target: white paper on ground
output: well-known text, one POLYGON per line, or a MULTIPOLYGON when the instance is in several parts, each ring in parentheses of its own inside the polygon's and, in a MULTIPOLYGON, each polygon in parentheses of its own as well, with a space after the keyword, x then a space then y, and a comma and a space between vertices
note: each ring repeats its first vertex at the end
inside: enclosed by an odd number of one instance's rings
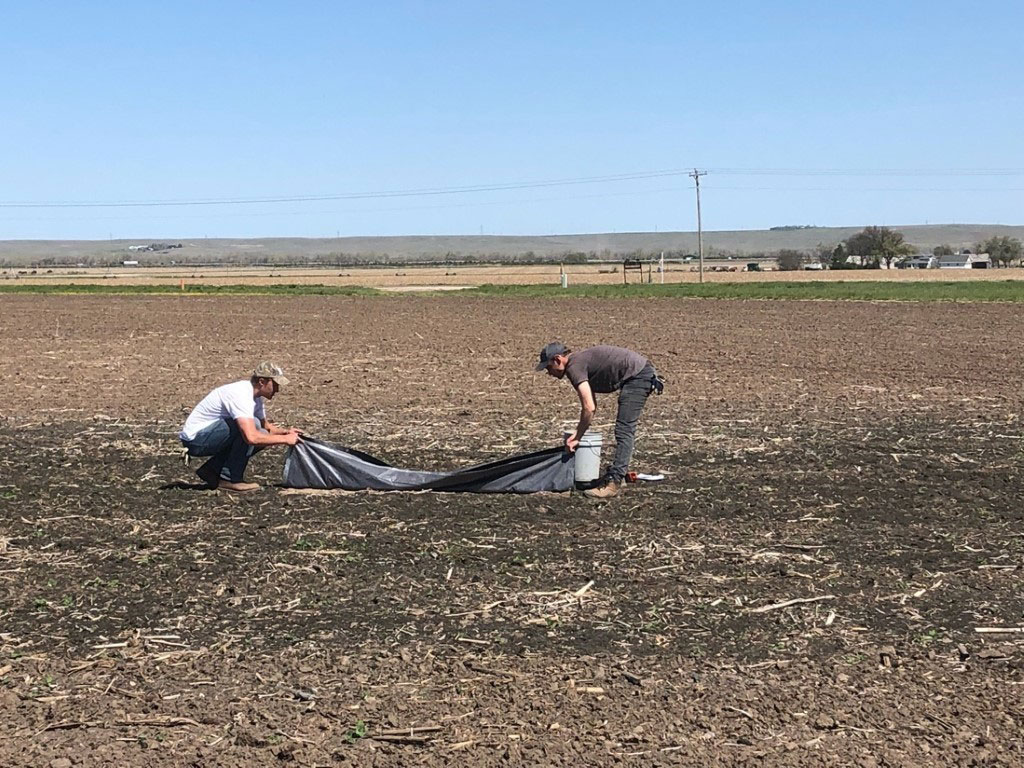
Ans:
POLYGON ((637 480, 642 481, 660 481, 665 479, 665 474, 654 474, 636 473, 637 480))

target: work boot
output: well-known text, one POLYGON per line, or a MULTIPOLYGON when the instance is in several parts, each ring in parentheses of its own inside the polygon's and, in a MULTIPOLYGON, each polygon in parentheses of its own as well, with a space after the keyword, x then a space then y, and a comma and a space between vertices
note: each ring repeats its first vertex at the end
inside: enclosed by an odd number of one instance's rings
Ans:
POLYGON ((200 468, 196 470, 196 474, 208 487, 212 489, 217 487, 221 479, 218 470, 211 466, 211 461, 206 461, 200 468))
POLYGON ((614 481, 609 480, 603 485, 584 491, 584 495, 590 498, 597 499, 608 499, 616 496, 619 492, 619 484, 614 481))
POLYGON ((217 482, 217 489, 238 492, 248 492, 257 490, 261 487, 257 483, 233 482, 222 479, 217 482))

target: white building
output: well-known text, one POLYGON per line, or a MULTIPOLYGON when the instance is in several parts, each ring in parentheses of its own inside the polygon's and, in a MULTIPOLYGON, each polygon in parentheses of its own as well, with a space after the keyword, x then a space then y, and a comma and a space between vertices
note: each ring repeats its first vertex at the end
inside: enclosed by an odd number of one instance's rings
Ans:
POLYGON ((980 269, 991 268, 991 257, 987 254, 957 253, 959 254, 945 255, 939 257, 939 267, 943 269, 980 269))
MULTIPOLYGON (((867 257, 856 255, 848 255, 845 263, 857 266, 862 267, 868 264, 874 264, 874 257, 867 257)), ((897 263, 895 259, 890 265, 887 265, 884 259, 878 258, 878 269, 893 269, 897 268, 897 263)))
POLYGON ((933 255, 921 253, 916 255, 902 263, 903 268, 914 269, 934 269, 939 268, 939 258, 933 255))

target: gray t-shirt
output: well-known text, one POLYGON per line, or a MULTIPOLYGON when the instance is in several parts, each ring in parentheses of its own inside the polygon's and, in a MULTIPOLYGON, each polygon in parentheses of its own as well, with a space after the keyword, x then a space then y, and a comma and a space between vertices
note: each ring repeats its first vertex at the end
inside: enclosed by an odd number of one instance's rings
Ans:
POLYGON ((585 381, 589 381, 591 390, 596 393, 610 393, 618 390, 626 380, 640 373, 648 363, 647 359, 635 352, 625 348, 607 345, 600 345, 570 353, 566 367, 566 375, 575 388, 585 381))

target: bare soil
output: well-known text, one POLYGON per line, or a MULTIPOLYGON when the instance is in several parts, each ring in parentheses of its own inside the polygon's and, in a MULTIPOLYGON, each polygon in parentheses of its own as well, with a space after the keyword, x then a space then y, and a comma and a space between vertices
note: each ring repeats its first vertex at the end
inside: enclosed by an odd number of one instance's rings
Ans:
MULTIPOLYGON (((344 298, 6 297, 0 300, 4 393, 0 417, 0 764, 7 766, 492 765, 1021 765, 1022 749, 1024 429, 1021 425, 1024 317, 1010 305, 650 300, 505 300, 462 297, 344 298), (649 355, 670 384, 646 409, 634 468, 668 475, 665 483, 633 485, 612 502, 593 504, 576 495, 499 496, 294 492, 277 488, 283 454, 266 450, 250 467, 264 489, 244 496, 197 490, 173 436, 190 407, 212 386, 242 377, 262 357, 280 362, 295 383, 270 405, 271 418, 412 466, 451 466, 548 446, 575 415, 571 388, 530 370, 538 348, 555 337, 578 347, 598 342, 626 344, 649 355)), ((605 398, 597 414, 609 437, 614 403, 605 398)))

